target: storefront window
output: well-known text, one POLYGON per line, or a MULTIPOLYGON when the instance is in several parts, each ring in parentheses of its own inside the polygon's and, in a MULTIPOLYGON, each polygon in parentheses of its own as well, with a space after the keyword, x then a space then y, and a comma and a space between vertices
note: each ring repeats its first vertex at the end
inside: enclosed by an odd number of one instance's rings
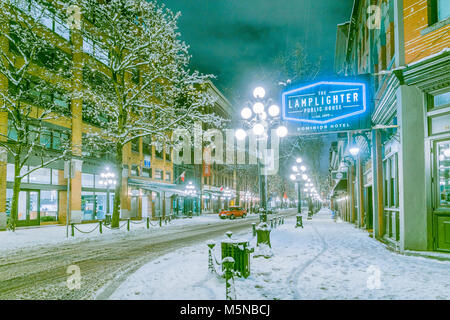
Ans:
MULTIPOLYGON (((59 183, 59 178, 58 180, 59 174, 59 170, 55 169, 52 169, 52 184, 54 185, 58 185, 59 183)), ((63 173, 60 174, 63 175, 63 173)))
POLYGON ((40 218, 41 222, 53 221, 57 221, 58 217, 58 192, 55 190, 48 191, 46 190, 40 190, 40 218))
POLYGON ((95 219, 95 215, 94 208, 95 204, 94 197, 94 193, 92 192, 82 192, 81 201, 81 207, 83 214, 83 220, 91 220, 95 219))
POLYGON ((450 142, 446 142, 438 145, 438 168, 439 194, 439 203, 441 207, 450 207, 450 142))
POLYGON ((94 174, 82 173, 82 187, 94 188, 94 174))
MULTIPOLYGON (((45 168, 40 168, 30 173, 29 178, 29 183, 44 184, 50 184, 51 182, 51 169, 45 168)), ((30 171, 34 168, 30 167, 30 171)))
POLYGON ((106 193, 96 192, 96 218, 99 219, 105 219, 105 215, 107 212, 107 195, 106 193))

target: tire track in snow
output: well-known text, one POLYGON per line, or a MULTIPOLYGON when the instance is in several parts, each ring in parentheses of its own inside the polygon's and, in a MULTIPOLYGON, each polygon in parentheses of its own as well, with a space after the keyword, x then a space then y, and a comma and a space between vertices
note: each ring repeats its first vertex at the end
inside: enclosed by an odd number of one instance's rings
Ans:
POLYGON ((316 255, 306 263, 292 270, 287 280, 287 287, 291 286, 292 295, 293 295, 292 299, 296 300, 300 300, 300 295, 298 289, 298 281, 300 276, 305 270, 308 267, 313 263, 328 250, 328 245, 326 241, 314 225, 313 222, 311 225, 315 232, 319 237, 322 243, 322 250, 316 255))

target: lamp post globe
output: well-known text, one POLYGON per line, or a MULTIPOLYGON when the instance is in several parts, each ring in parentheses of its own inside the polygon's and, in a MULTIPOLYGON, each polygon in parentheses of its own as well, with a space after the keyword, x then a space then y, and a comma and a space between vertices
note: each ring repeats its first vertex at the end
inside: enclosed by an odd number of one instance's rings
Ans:
POLYGON ((265 97, 265 93, 266 93, 264 88, 260 86, 256 87, 253 91, 253 95, 255 99, 263 99, 265 97))
POLYGON ((272 117, 277 117, 280 113, 280 109, 278 105, 271 105, 268 110, 269 115, 272 117))
POLYGON ((286 127, 284 126, 279 126, 276 131, 278 136, 279 137, 281 138, 286 136, 288 133, 288 131, 286 127))
POLYGON ((354 146, 350 148, 349 151, 352 156, 355 157, 359 154, 360 150, 360 148, 356 146, 354 146))
POLYGON ((241 117, 246 120, 250 118, 252 115, 252 110, 250 108, 246 107, 241 110, 241 117))
POLYGON ((237 139, 241 141, 245 139, 247 135, 246 131, 242 129, 238 129, 237 131, 236 129, 235 135, 237 139))

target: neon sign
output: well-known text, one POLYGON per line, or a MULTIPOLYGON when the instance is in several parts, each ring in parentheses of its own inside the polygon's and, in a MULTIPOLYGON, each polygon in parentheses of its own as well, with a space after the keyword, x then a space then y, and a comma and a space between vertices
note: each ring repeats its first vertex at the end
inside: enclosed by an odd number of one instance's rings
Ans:
POLYGON ((305 133, 312 133, 333 132, 362 129, 370 126, 368 114, 367 95, 366 85, 364 83, 342 82, 331 82, 324 81, 287 91, 282 94, 282 119, 298 126, 295 130, 298 134, 305 133))

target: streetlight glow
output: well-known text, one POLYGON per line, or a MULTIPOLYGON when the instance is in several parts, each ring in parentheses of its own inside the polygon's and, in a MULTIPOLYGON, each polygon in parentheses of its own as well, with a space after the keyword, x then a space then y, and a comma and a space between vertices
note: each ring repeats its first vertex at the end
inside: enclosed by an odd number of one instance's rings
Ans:
POLYGON ((277 135, 282 138, 286 136, 288 132, 287 128, 285 126, 281 126, 277 128, 277 135))
POLYGON ((349 151, 352 156, 355 157, 359 154, 360 150, 360 148, 356 146, 354 146, 350 148, 349 151))
POLYGON ((241 141, 245 139, 247 135, 246 131, 242 129, 238 129, 237 131, 236 129, 235 135, 237 139, 241 141))
POLYGON ((258 136, 263 134, 264 132, 264 126, 260 123, 258 123, 254 125, 253 129, 253 133, 258 136))
POLYGON ((296 175, 292 174, 291 173, 290 178, 291 180, 295 181, 296 179, 296 175))
POLYGON ((242 109, 241 113, 241 117, 246 120, 250 118, 252 115, 252 110, 250 108, 246 107, 242 109))
POLYGON ((264 112, 264 107, 263 103, 259 102, 256 102, 253 106, 253 111, 254 113, 259 114, 264 112))
POLYGON ((280 113, 280 109, 278 105, 271 105, 268 110, 268 112, 271 117, 275 117, 279 115, 280 113))
POLYGON ((262 87, 256 87, 253 92, 253 94, 254 98, 259 99, 260 99, 264 98, 265 94, 265 89, 262 87))
POLYGON ((301 157, 298 157, 296 160, 297 163, 302 163, 302 161, 303 161, 301 157))

